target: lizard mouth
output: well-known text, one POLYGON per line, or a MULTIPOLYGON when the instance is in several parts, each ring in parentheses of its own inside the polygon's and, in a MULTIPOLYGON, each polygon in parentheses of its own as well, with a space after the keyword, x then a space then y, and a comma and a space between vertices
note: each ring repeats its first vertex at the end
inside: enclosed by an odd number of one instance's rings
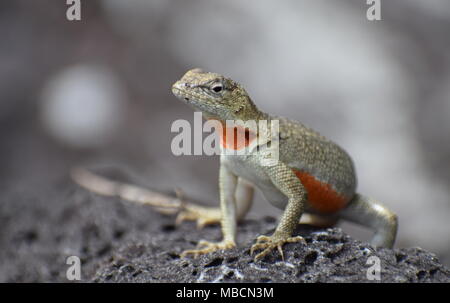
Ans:
POLYGON ((190 98, 187 96, 186 96, 185 92, 181 89, 177 87, 177 83, 173 85, 172 90, 173 94, 178 98, 186 101, 190 101, 190 98))

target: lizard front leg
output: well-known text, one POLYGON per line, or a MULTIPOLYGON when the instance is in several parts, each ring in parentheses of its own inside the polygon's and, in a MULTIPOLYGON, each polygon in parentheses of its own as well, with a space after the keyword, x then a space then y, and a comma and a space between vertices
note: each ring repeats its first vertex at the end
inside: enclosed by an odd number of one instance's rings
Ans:
POLYGON ((261 259, 268 254, 272 250, 277 248, 283 260, 284 258, 282 247, 285 243, 304 242, 304 240, 301 236, 292 237, 293 231, 297 225, 303 212, 307 196, 306 191, 304 187, 291 169, 281 162, 278 162, 278 164, 264 168, 265 172, 269 177, 271 181, 279 191, 280 190, 288 199, 288 203, 277 227, 272 236, 259 236, 255 244, 251 248, 251 255, 256 250, 263 249, 260 253, 255 256, 255 260, 261 259))
POLYGON ((181 256, 183 257, 191 254, 195 256, 212 252, 219 250, 234 248, 236 245, 236 236, 237 218, 236 209, 235 194, 237 183, 237 176, 230 171, 221 160, 219 178, 220 203, 221 215, 221 223, 223 238, 223 240, 217 243, 202 240, 198 244, 198 248, 196 249, 184 251, 181 256))

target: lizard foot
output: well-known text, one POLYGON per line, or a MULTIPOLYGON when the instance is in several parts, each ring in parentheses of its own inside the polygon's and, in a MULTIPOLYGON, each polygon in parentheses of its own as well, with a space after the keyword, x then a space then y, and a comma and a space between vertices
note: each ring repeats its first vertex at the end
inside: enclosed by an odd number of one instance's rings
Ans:
POLYGON ((218 250, 225 250, 233 248, 237 245, 232 241, 211 242, 203 240, 200 240, 197 246, 197 249, 189 250, 185 250, 181 255, 182 258, 187 256, 188 255, 192 255, 195 257, 194 258, 200 255, 204 254, 211 253, 218 250))
POLYGON ((221 219, 221 212, 219 208, 208 207, 204 207, 195 205, 196 206, 192 205, 182 210, 178 213, 175 224, 178 225, 187 220, 190 221, 196 221, 198 229, 202 229, 204 226, 214 224, 220 223, 221 219))
POLYGON ((255 244, 251 248, 250 253, 251 255, 255 252, 253 251, 262 249, 263 251, 255 256, 255 261, 261 259, 268 254, 269 254, 271 250, 277 248, 284 262, 284 256, 283 252, 282 247, 285 243, 292 243, 299 242, 306 243, 304 239, 300 236, 293 237, 285 236, 276 236, 278 235, 266 236, 263 235, 258 237, 255 244))

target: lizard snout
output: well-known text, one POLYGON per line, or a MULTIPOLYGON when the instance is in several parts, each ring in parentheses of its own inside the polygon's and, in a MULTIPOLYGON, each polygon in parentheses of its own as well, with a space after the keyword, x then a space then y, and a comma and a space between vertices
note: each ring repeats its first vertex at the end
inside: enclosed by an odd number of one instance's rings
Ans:
POLYGON ((187 83, 180 80, 179 80, 172 85, 172 93, 177 97, 180 99, 184 99, 185 101, 189 101, 189 99, 185 94, 186 89, 189 85, 187 83))

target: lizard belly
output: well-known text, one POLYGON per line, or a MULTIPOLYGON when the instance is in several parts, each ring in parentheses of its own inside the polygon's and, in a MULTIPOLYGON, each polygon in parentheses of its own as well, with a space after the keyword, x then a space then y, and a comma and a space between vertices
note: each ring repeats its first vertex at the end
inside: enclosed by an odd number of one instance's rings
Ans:
POLYGON ((226 156, 225 159, 225 165, 236 175, 248 181, 261 191, 268 202, 274 206, 280 209, 284 209, 286 207, 288 200, 286 196, 272 183, 270 179, 258 165, 254 165, 251 161, 248 161, 248 158, 236 156, 226 156))
POLYGON ((266 175, 262 169, 257 164, 250 160, 252 156, 244 155, 228 155, 223 157, 224 163, 234 174, 247 180, 252 183, 258 188, 265 183, 266 185, 271 184, 270 179, 266 175))

